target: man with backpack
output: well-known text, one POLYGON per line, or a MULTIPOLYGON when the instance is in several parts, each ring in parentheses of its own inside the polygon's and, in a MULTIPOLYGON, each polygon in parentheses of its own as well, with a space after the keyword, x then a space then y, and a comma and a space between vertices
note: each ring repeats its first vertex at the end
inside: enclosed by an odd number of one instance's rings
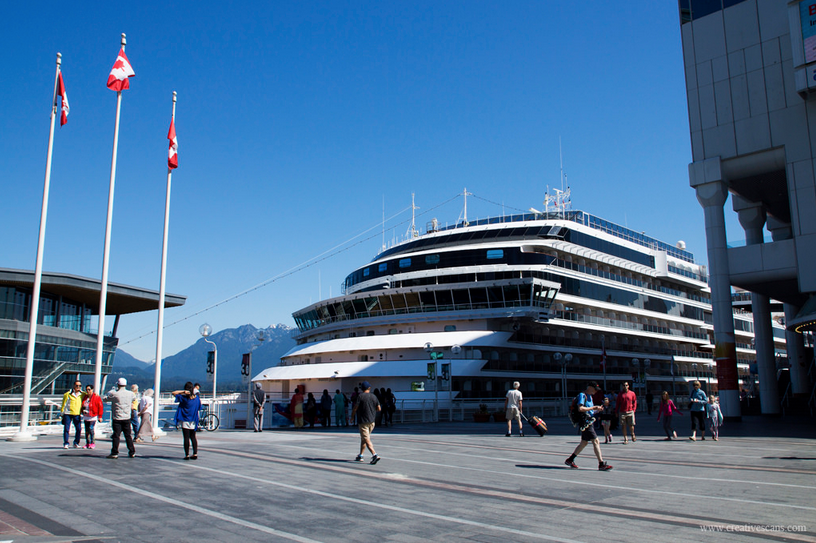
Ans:
MULTIPOLYGON (((599 471, 609 471, 613 467, 603 460, 599 440, 592 424, 581 424, 581 441, 574 451, 564 463, 573 470, 578 468, 574 461, 577 457, 589 443, 592 443, 594 451, 599 463, 599 471)), ((576 413, 570 417, 573 421, 579 418, 575 415, 582 414, 587 418, 591 418, 591 415, 598 411, 602 410, 602 406, 594 406, 592 397, 600 388, 596 382, 588 382, 585 392, 579 393, 570 409, 576 413)))

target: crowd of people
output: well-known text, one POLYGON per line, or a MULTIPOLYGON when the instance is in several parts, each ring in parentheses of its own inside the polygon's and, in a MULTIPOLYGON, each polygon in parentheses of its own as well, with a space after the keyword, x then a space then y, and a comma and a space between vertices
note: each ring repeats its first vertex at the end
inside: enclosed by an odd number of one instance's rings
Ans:
MULTIPOLYGON (((115 388, 103 398, 96 394, 92 385, 86 385, 84 392, 79 380, 64 394, 61 409, 64 448, 69 448, 70 429, 74 428, 73 448, 80 448, 83 422, 85 431, 85 449, 95 449, 95 424, 103 418, 103 401, 111 404, 112 449, 107 458, 118 458, 121 439, 124 435, 129 457, 136 456, 135 444, 159 438, 152 421, 154 390, 148 389, 141 394, 135 384, 128 389, 126 379, 119 378, 115 388)), ((333 398, 326 388, 318 400, 311 391, 304 398, 302 385, 297 387, 289 405, 289 415, 295 428, 314 427, 317 422, 328 429, 333 423, 337 427, 357 426, 361 437, 360 451, 355 460, 362 461, 366 449, 372 454, 370 463, 376 464, 380 459, 372 444, 371 433, 375 427, 392 425, 397 400, 390 388, 374 388, 365 380, 348 395, 336 388, 333 398)), ((627 381, 622 382, 619 392, 607 392, 592 380, 574 399, 570 407, 572 422, 580 427, 581 441, 565 462, 568 467, 577 469, 576 458, 591 443, 601 471, 613 469, 603 458, 597 431, 603 429, 605 444, 611 443, 619 424, 622 431, 624 444, 638 441, 635 432, 638 398, 627 381)), ((182 390, 171 392, 176 402, 175 426, 183 432, 184 460, 196 460, 198 456, 197 432, 200 426, 199 414, 202 406, 197 383, 187 382, 182 390)), ((705 440, 706 425, 713 440, 718 441, 723 418, 716 396, 706 396, 699 381, 694 381, 689 396, 691 431, 690 441, 705 440)), ((519 382, 514 382, 505 399, 506 436, 512 436, 512 421, 517 421, 520 436, 524 435, 521 421, 523 400, 519 382)), ((668 441, 678 439, 673 420, 675 414, 684 415, 666 391, 662 391, 657 412, 657 421, 661 422, 668 441)), ((263 415, 267 396, 258 382, 251 395, 254 412, 254 432, 263 432, 263 415)), ((654 398, 650 391, 646 396, 646 413, 651 416, 654 398)))
MULTIPOLYGON (((317 423, 326 428, 331 427, 333 420, 336 427, 346 427, 350 424, 357 424, 356 416, 349 416, 349 411, 353 412, 362 393, 359 387, 354 387, 353 391, 349 396, 337 389, 333 397, 329 393, 328 389, 324 389, 321 397, 317 400, 312 392, 308 392, 304 398, 302 387, 298 386, 291 399, 289 406, 289 415, 295 428, 314 428, 317 423)), ((379 426, 393 426, 393 416, 396 410, 396 398, 390 388, 376 388, 370 393, 376 397, 382 409, 377 412, 375 423, 379 426)), ((256 409, 260 403, 255 402, 256 409)))
MULTIPOLYGON (((106 458, 117 459, 122 438, 124 437, 129 458, 136 457, 135 443, 143 443, 148 439, 155 442, 160 436, 153 423, 154 390, 149 388, 140 394, 138 386, 134 384, 128 390, 126 378, 119 378, 114 388, 103 398, 96 394, 92 385, 87 385, 83 392, 81 381, 76 381, 71 389, 64 394, 61 408, 64 448, 69 449, 70 428, 74 428, 73 448, 80 448, 82 429, 81 423, 84 422, 86 443, 83 448, 95 449, 95 424, 103 419, 104 408, 103 402, 110 403, 112 442, 111 452, 106 458)), ((174 420, 176 427, 182 429, 185 460, 196 460, 198 452, 196 433, 200 426, 199 413, 201 409, 201 402, 199 396, 200 385, 187 382, 182 390, 177 390, 172 393, 178 406, 174 420)))
MULTIPOLYGON (((618 393, 605 393, 596 382, 589 382, 585 390, 576 397, 571 408, 582 414, 586 424, 581 426, 581 441, 573 453, 565 462, 568 467, 576 469, 575 459, 586 446, 591 443, 599 463, 599 470, 605 471, 613 468, 603 460, 599 439, 595 430, 598 425, 603 428, 605 440, 604 445, 613 441, 613 432, 618 421, 622 430, 624 444, 637 442, 635 431, 637 404, 637 395, 630 389, 629 382, 623 382, 618 393)), ((697 432, 700 432, 699 440, 705 440, 706 423, 714 441, 719 441, 719 428, 723 422, 723 415, 716 396, 706 396, 699 381, 694 381, 689 396, 691 427, 691 436, 687 439, 697 441, 697 432)), ((657 421, 661 422, 666 436, 665 440, 670 441, 678 438, 673 422, 675 414, 684 415, 671 398, 668 392, 663 390, 657 412, 657 421)), ((647 415, 651 415, 654 398, 651 393, 647 393, 647 415)), ((511 390, 508 394, 508 398, 515 391, 511 390)), ((515 382, 513 388, 518 388, 515 382)))

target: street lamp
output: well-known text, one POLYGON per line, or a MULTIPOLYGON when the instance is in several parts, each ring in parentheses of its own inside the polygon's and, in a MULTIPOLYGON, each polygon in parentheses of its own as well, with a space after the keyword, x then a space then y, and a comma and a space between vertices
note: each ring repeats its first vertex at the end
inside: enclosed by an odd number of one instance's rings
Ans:
MULTIPOLYGON (((431 358, 433 367, 433 376, 435 397, 434 400, 434 421, 439 422, 438 403, 438 364, 437 357, 439 353, 434 352, 432 343, 428 342, 424 346, 424 351, 429 354, 430 358, 431 358)), ((431 370, 431 363, 427 369, 431 370)), ((428 377, 432 377, 429 374, 428 377)))
POLYGON ((249 353, 247 373, 245 377, 247 380, 248 385, 247 400, 247 417, 246 428, 249 429, 249 420, 252 413, 252 396, 253 392, 252 387, 252 352, 265 341, 264 330, 258 330, 257 336, 258 344, 252 346, 249 353))
POLYGON ((213 361, 213 401, 217 400, 216 399, 217 373, 217 348, 216 344, 212 341, 207 339, 212 333, 212 328, 209 324, 205 323, 199 328, 199 332, 206 342, 213 345, 214 352, 213 361))
MULTIPOLYGON (((643 360, 644 372, 644 401, 649 392, 648 389, 648 369, 651 364, 651 360, 647 358, 643 360)), ((651 406, 647 405, 647 411, 651 409, 651 406)))
MULTIPOLYGON (((453 412, 452 403, 452 382, 453 364, 453 360, 451 360, 450 363, 448 375, 449 401, 449 421, 452 422, 452 410, 453 412)), ((451 353, 453 356, 457 356, 461 353, 462 349, 460 345, 454 344, 451 348, 451 353)))
POLYGON ((692 363, 692 367, 695 378, 695 380, 699 380, 698 377, 697 369, 697 365, 696 363, 692 363))
POLYGON ((562 355, 559 351, 553 354, 553 359, 561 365, 562 389, 562 405, 565 405, 568 397, 567 394, 567 377, 566 368, 568 364, 572 361, 573 357, 571 354, 562 355))

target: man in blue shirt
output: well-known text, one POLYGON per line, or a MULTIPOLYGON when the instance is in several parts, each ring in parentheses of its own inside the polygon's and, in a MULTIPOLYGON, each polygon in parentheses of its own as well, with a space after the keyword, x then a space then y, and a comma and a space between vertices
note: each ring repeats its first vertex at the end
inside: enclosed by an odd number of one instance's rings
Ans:
POLYGON ((705 429, 706 407, 708 400, 705 393, 701 389, 701 385, 699 381, 693 381, 693 389, 690 395, 690 401, 692 436, 688 437, 691 441, 696 441, 697 427, 701 432, 701 440, 705 440, 705 429))
MULTIPOLYGON (((572 454, 565 462, 567 466, 574 469, 578 468, 574 460, 591 441, 594 451, 599 463, 599 471, 609 471, 613 467, 603 460, 599 441, 593 425, 591 423, 581 430, 581 441, 572 454)), ((599 385, 595 382, 588 382, 585 392, 578 394, 576 409, 581 412, 589 416, 603 409, 601 406, 594 406, 592 398, 595 393, 599 390, 599 385)))

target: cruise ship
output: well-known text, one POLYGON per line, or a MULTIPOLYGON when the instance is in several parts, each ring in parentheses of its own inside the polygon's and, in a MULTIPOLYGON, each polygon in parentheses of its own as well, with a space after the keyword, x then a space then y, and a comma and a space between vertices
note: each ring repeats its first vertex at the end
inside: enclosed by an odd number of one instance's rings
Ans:
MULTIPOLYGON (((314 303, 294 313, 297 345, 281 358, 281 365, 263 370, 254 378, 270 395, 286 398, 299 386, 318 395, 324 389, 350 391, 366 379, 375 387, 391 388, 399 400, 441 398, 447 400, 502 399, 514 381, 520 381, 525 398, 564 399, 576 395, 590 378, 616 390, 624 379, 633 382, 637 394, 668 392, 686 395, 689 380, 700 379, 705 390, 716 391, 717 381, 714 367, 712 313, 705 266, 697 263, 682 241, 672 245, 585 212, 569 209, 568 193, 556 191, 556 196, 546 198, 544 210, 460 223, 445 228, 432 221, 423 233, 414 233, 405 240, 381 251, 372 261, 352 271, 344 281, 341 295, 314 303)), ((752 314, 737 307, 734 311, 740 385, 750 392, 756 385, 752 314)), ((786 351, 783 327, 774 327, 775 350, 781 355, 786 351)))

